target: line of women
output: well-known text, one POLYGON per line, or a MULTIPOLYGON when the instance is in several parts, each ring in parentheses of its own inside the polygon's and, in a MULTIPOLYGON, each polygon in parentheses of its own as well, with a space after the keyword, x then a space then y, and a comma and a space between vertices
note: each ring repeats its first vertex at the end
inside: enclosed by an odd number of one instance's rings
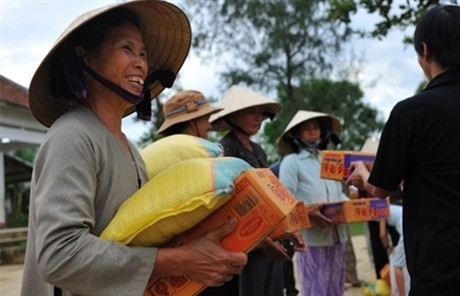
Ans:
MULTIPOLYGON (((158 132, 165 136, 180 133, 201 137, 206 139, 210 130, 227 132, 220 141, 224 149, 225 156, 240 157, 256 168, 268 168, 267 156, 262 147, 250 138, 260 131, 264 120, 274 117, 281 108, 280 104, 246 88, 237 85, 230 87, 216 108, 210 105, 203 94, 190 90, 179 92, 165 102, 164 108, 165 120, 158 132)), ((324 113, 300 110, 293 117, 280 137, 277 144, 286 155, 280 165, 279 178, 292 194, 307 204, 318 204, 346 200, 341 181, 320 179, 320 166, 321 150, 325 149, 331 141, 337 145, 341 126, 339 120, 335 117, 324 113)), ((334 224, 320 212, 319 208, 309 213, 314 226, 292 238, 296 252, 294 258, 296 269, 296 276, 301 295, 344 295, 344 269, 345 243, 348 238, 346 225, 334 224), (306 250, 305 241, 310 245, 306 250)), ((248 255, 248 263, 243 269, 242 273, 220 287, 208 288, 199 295, 268 295, 279 296, 284 295, 283 266, 283 259, 290 260, 280 242, 266 241, 248 255)))

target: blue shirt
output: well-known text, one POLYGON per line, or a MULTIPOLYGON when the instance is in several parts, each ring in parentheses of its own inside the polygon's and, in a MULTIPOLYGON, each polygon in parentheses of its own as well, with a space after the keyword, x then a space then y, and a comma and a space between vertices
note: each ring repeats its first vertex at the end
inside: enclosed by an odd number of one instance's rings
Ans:
MULTIPOLYGON (((279 174, 279 178, 289 191, 298 199, 304 201, 305 204, 310 204, 332 202, 343 201, 349 198, 342 192, 342 184, 338 181, 323 179, 320 178, 320 160, 321 152, 316 156, 305 150, 301 150, 298 154, 294 153, 289 155, 284 158, 281 164, 279 174)), ((314 246, 330 246, 340 242, 345 242, 347 239, 347 224, 336 224, 329 227, 312 227, 303 231, 303 234, 309 245, 314 246)))

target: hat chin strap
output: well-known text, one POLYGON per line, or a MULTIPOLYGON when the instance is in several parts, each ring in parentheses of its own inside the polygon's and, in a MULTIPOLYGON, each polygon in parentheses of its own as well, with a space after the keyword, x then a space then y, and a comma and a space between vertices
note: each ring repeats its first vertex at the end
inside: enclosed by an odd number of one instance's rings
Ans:
POLYGON ((245 130, 238 126, 233 123, 229 118, 226 118, 224 119, 227 124, 231 127, 238 132, 239 132, 249 137, 250 137, 252 136, 245 131, 245 130))
POLYGON ((317 149, 322 150, 326 149, 330 141, 336 146, 341 143, 340 139, 336 134, 329 131, 327 131, 322 139, 315 143, 307 143, 301 140, 289 132, 285 135, 285 142, 287 142, 293 149, 297 154, 301 148, 303 148, 309 150, 310 152, 317 149))
POLYGON ((198 128, 198 125, 196 119, 197 118, 190 120, 190 124, 192 124, 194 129, 195 129, 196 136, 200 138, 202 138, 202 137, 198 128))
POLYGON ((159 80, 162 85, 169 88, 173 85, 175 79, 175 75, 173 72, 166 70, 157 70, 148 75, 144 82, 143 90, 140 95, 135 95, 110 81, 106 79, 102 76, 96 72, 84 63, 80 63, 83 70, 109 89, 120 96, 127 101, 135 105, 137 112, 139 118, 145 120, 151 120, 151 99, 149 95, 149 86, 155 82, 155 81, 159 80))

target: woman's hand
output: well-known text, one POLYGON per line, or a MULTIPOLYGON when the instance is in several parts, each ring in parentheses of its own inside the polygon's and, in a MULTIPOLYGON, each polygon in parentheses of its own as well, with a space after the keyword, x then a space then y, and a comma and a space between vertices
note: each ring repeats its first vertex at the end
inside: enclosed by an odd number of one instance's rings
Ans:
POLYGON ((267 237, 261 241, 258 245, 257 247, 262 249, 262 250, 267 258, 274 260, 290 260, 290 258, 285 247, 279 242, 275 241, 268 237, 267 237))
POLYGON ((320 209, 322 206, 323 205, 318 205, 318 207, 316 207, 310 210, 308 214, 309 216, 309 218, 313 226, 322 227, 328 227, 332 225, 332 220, 326 217, 326 216, 321 213, 320 209))
POLYGON ((287 238, 291 241, 295 252, 302 252, 306 251, 307 247, 307 244, 300 232, 297 232, 289 234, 287 238))
POLYGON ((153 275, 154 279, 166 276, 188 276, 193 280, 201 282, 208 286, 222 286, 226 281, 230 281, 234 275, 240 274, 247 262, 247 255, 241 252, 231 252, 224 250, 220 244, 220 240, 227 235, 231 233, 236 225, 236 219, 232 218, 215 230, 211 231, 200 237, 190 241, 178 247, 159 249, 153 275))

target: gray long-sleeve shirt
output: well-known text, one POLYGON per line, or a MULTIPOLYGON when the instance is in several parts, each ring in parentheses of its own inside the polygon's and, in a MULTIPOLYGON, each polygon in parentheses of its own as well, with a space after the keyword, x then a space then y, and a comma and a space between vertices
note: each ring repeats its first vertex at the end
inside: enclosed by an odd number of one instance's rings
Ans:
POLYGON ((32 178, 29 221, 29 231, 21 295, 53 295, 53 286, 61 287, 65 295, 142 295, 154 266, 157 249, 149 248, 128 247, 120 244, 99 239, 98 236, 111 220, 120 205, 138 189, 138 178, 144 184, 147 179, 144 164, 135 147, 131 144, 133 158, 99 120, 85 107, 77 106, 59 118, 50 128, 37 156, 32 178))

